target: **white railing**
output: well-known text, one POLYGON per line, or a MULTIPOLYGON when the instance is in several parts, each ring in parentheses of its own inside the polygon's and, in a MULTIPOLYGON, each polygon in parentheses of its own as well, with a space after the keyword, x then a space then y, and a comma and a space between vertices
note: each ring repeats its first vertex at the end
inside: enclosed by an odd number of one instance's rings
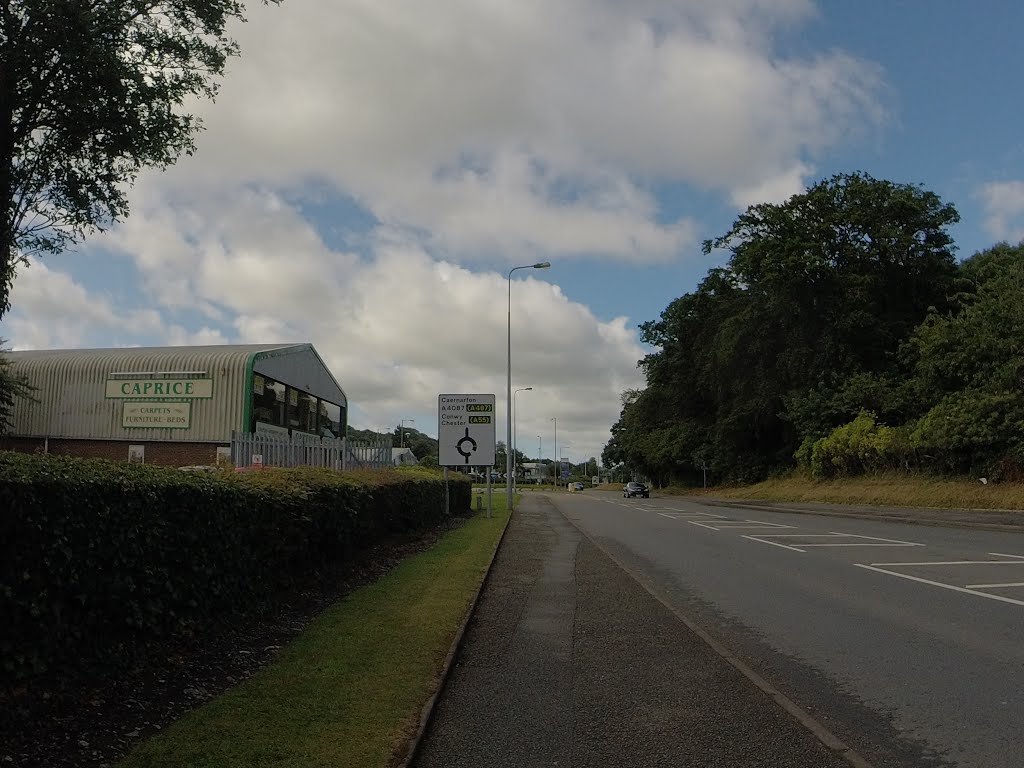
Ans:
POLYGON ((294 436, 233 432, 231 443, 231 460, 236 467, 253 465, 253 456, 261 457, 263 466, 280 467, 312 466, 343 470, 361 468, 387 468, 393 466, 391 442, 388 438, 377 441, 358 441, 324 438, 303 434, 294 436))

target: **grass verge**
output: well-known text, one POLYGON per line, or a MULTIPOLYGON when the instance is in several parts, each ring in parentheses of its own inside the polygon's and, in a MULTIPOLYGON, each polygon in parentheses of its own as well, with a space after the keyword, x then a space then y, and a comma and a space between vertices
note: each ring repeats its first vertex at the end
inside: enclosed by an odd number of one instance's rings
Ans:
POLYGON ((770 480, 750 486, 701 489, 671 489, 672 493, 735 499, 789 502, 856 504, 887 506, 996 509, 1024 509, 1024 486, 1016 484, 994 484, 984 485, 976 481, 933 478, 922 476, 888 474, 828 481, 819 481, 797 476, 770 480))
POLYGON ((423 705, 435 689, 444 660, 483 575, 508 516, 503 499, 495 499, 492 519, 478 513, 428 551, 408 559, 375 584, 359 589, 322 614, 269 665, 250 679, 184 717, 160 735, 144 742, 121 764, 121 768, 181 767, 210 768, 285 766, 381 768, 390 764, 415 731, 423 705))

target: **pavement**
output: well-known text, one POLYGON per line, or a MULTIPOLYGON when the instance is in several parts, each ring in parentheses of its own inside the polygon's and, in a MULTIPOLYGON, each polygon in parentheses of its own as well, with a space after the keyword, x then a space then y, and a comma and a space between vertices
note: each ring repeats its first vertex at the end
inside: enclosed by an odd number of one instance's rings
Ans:
POLYGON ((584 536, 546 497, 527 495, 515 513, 413 766, 420 768, 470 766, 626 766, 810 768, 850 767, 850 762, 824 744, 584 536))

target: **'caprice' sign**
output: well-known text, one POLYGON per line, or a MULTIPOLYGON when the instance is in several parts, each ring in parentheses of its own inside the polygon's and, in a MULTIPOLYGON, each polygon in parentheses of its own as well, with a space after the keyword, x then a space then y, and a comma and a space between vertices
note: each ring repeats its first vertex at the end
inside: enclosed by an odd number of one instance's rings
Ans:
POLYGON ((105 397, 109 399, 172 398, 177 399, 207 399, 213 397, 213 386, 212 379, 106 379, 105 397))

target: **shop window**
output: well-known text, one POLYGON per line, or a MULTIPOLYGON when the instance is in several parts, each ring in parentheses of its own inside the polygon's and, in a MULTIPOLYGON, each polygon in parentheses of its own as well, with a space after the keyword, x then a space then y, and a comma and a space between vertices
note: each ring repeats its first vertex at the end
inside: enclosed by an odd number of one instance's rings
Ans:
POLYGON ((340 438, 344 436, 342 418, 342 408, 336 404, 321 400, 319 403, 320 418, 319 423, 319 434, 323 437, 336 438, 340 438))
POLYGON ((308 393, 289 387, 288 392, 288 427, 293 431, 317 434, 316 420, 317 416, 316 398, 308 393))
POLYGON ((255 423, 286 429, 288 425, 286 420, 285 409, 286 388, 284 384, 257 374, 253 377, 253 406, 252 410, 255 423))

